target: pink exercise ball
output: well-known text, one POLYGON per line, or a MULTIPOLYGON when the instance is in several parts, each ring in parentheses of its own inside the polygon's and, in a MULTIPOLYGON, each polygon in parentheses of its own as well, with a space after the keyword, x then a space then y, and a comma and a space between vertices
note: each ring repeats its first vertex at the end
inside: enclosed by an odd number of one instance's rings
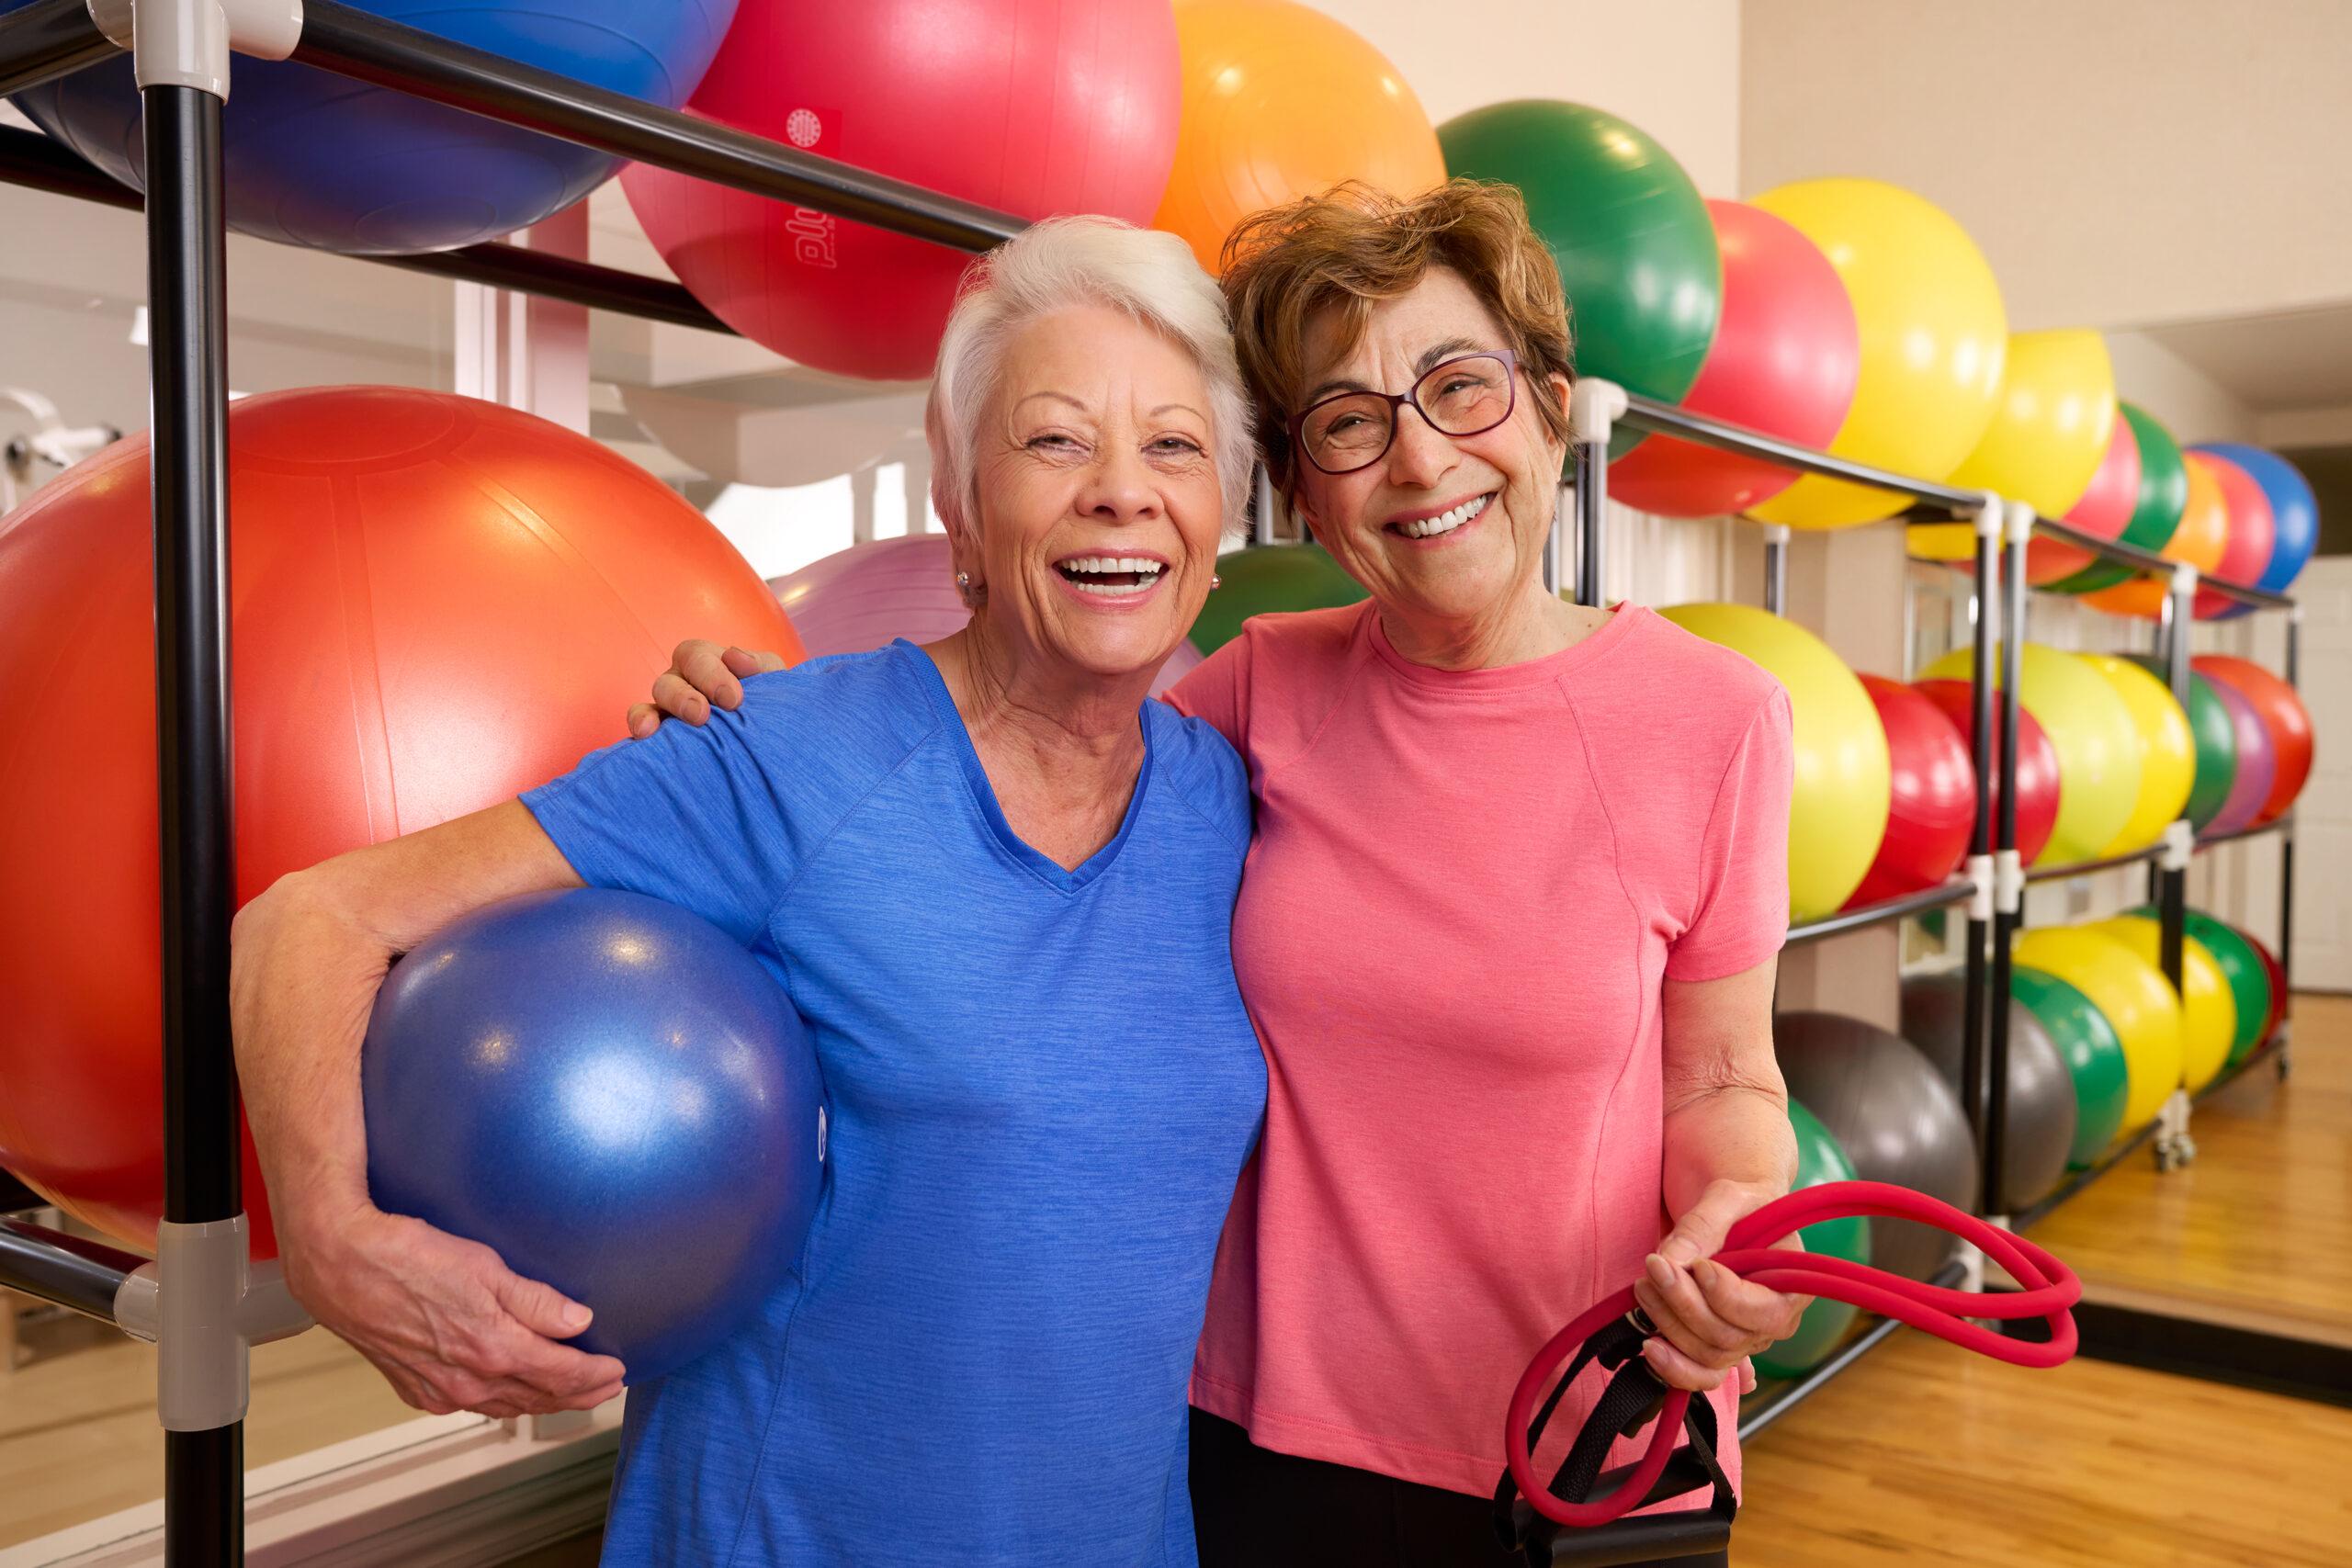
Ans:
MULTIPOLYGON (((1170 0, 961 0, 950 6, 933 0, 746 0, 687 109, 698 117, 1024 219, 1095 212, 1148 225, 1163 193, 1176 148, 1180 61, 1170 0)), ((967 253, 638 164, 625 171, 621 184, 646 232, 687 288, 735 330, 789 358, 821 369, 882 380, 927 375, 967 253)))

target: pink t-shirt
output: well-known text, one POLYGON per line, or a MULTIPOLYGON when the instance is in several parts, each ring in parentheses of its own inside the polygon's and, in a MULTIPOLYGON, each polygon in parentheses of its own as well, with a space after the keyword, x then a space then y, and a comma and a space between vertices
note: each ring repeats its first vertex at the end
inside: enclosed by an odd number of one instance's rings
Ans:
MULTIPOLYGON (((1455 673, 1415 665, 1395 652, 1370 604, 1255 619, 1174 689, 1170 700, 1223 731, 1248 761, 1258 815, 1232 936, 1238 975, 1271 1066, 1264 1142, 1242 1177, 1221 1242, 1191 1391, 1196 1405, 1244 1426, 1261 1446, 1466 1493, 1490 1492, 1504 1465, 1501 1429, 1510 1390, 1538 1347, 1594 1300, 1633 1280, 1668 1226, 1662 1201, 1661 981, 1723 978, 1770 958, 1784 937, 1791 752, 1789 701, 1776 680, 1746 660, 1631 605, 1576 647, 1527 664, 1455 673)), ((1562 1452, 1600 1385, 1589 1375, 1555 1419, 1540 1459, 1562 1452)), ((1727 1469, 1737 1477, 1735 1391, 1716 1395, 1727 1469)))

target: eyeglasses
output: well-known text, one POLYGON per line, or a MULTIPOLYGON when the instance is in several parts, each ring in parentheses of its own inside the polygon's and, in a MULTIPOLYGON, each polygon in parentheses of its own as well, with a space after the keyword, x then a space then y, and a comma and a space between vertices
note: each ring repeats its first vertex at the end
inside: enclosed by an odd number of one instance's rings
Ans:
POLYGON ((1437 364, 1404 393, 1341 392, 1318 400, 1288 421, 1292 440, 1319 471, 1335 476, 1360 470, 1380 460, 1394 443, 1402 406, 1411 406, 1434 431, 1453 437, 1476 435, 1501 425, 1515 411, 1516 359, 1510 350, 1466 354, 1437 364))

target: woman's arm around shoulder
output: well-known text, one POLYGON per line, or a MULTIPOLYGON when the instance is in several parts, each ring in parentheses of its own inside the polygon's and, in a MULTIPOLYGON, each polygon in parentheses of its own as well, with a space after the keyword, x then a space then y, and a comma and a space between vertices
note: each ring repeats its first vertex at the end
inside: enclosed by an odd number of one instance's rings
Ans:
POLYGON ((579 885, 572 869, 523 804, 512 801, 444 825, 343 855, 280 880, 243 908, 233 927, 231 1001, 237 1063, 290 1289, 316 1318, 367 1355, 410 1404, 439 1414, 463 1407, 499 1416, 595 1405, 619 1391, 620 1363, 558 1343, 587 1326, 587 1309, 508 1270, 492 1249, 374 1208, 368 1192, 359 1052, 377 991, 396 956, 473 908, 529 892, 579 885))

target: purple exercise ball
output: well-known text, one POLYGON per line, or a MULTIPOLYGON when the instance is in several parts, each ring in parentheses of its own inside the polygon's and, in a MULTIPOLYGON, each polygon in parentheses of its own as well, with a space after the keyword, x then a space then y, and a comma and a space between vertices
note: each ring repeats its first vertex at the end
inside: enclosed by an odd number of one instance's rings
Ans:
POLYGON ((2236 766, 2229 794, 2206 830, 2208 836, 2232 833, 2251 825, 2265 805, 2275 782, 2276 756, 2272 738, 2255 707, 2228 682, 2215 680, 2209 682, 2231 717, 2236 749, 2236 766))
MULTIPOLYGON (((940 641, 964 627, 970 616, 956 588, 950 540, 944 534, 920 534, 855 545, 769 582, 811 657, 870 651, 901 637, 919 645, 940 641)), ((1201 661, 1202 655, 1187 641, 1179 643, 1150 688, 1157 696, 1201 661)))

